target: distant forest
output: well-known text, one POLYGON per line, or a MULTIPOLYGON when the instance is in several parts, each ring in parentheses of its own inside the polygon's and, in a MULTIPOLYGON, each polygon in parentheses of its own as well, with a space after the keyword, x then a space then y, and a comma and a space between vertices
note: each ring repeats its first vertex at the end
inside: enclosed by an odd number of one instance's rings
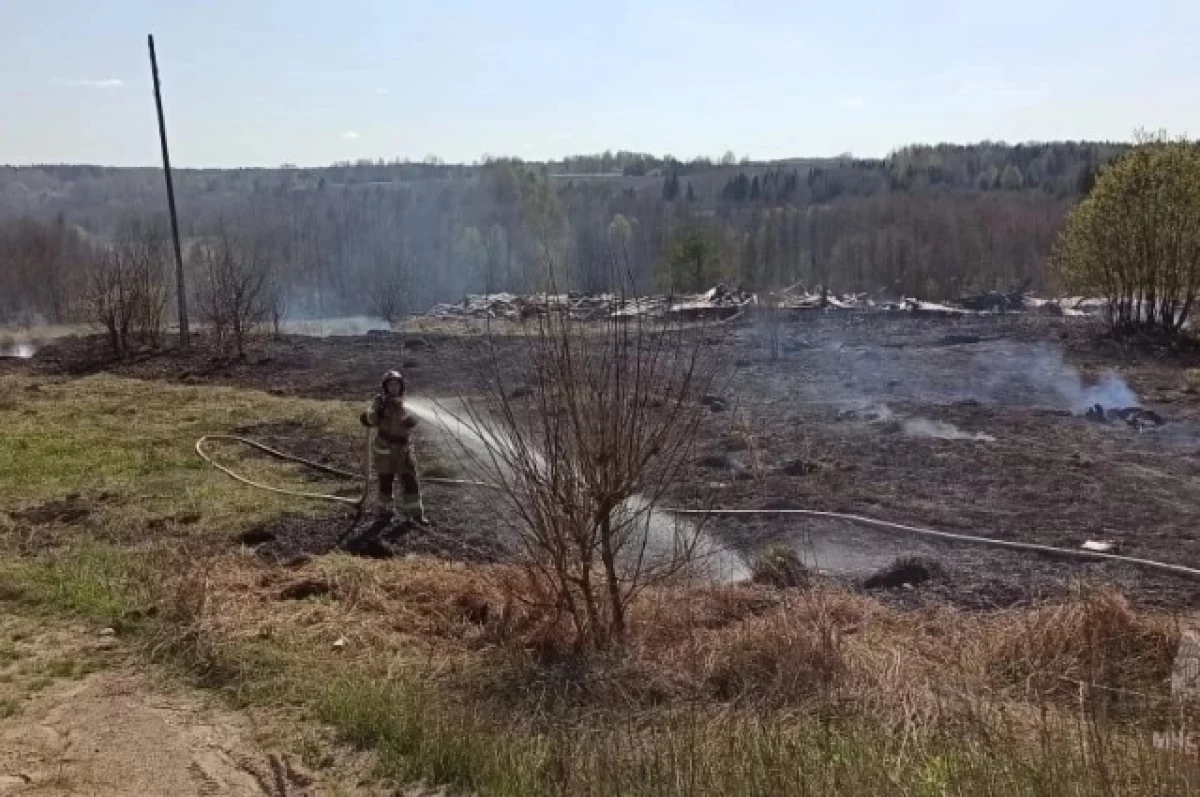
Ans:
MULTIPOLYGON (((1069 143, 910 146, 882 159, 800 159, 765 163, 723 158, 685 161, 628 152, 573 157, 545 164, 498 157, 475 165, 366 161, 316 168, 176 169, 175 185, 187 269, 196 270, 202 243, 232 232, 255 251, 254 267, 268 270, 276 305, 297 319, 371 312, 385 292, 395 294, 405 311, 417 311, 476 292, 558 290, 696 291, 720 281, 760 291, 798 282, 844 291, 936 299, 1024 282, 1045 290, 1044 264, 1068 209, 1089 189, 1099 169, 1129 148, 1121 143, 1069 143)), ((81 302, 95 260, 127 230, 166 226, 164 183, 159 169, 49 165, 0 168, 0 321, 71 322, 86 314, 81 302)), ((161 267, 170 281, 174 266, 168 257, 161 267)))

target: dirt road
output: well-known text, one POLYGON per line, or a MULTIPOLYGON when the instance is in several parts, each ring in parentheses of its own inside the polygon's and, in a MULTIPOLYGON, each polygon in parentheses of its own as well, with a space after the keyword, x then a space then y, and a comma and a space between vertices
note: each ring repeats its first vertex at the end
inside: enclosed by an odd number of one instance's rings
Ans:
POLYGON ((135 668, 122 640, 91 627, 47 625, 45 620, 6 615, 0 624, 0 795, 172 797, 311 797, 370 793, 349 786, 329 788, 291 757, 263 744, 267 729, 248 715, 219 706, 214 696, 190 690, 135 668))

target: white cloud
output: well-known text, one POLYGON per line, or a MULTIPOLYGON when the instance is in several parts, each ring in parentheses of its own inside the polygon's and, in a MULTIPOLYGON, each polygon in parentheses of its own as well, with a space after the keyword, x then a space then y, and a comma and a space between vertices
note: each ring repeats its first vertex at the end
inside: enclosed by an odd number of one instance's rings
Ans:
POLYGON ((120 88, 124 86, 124 81, 115 78, 105 79, 67 79, 57 78, 50 81, 51 85, 107 89, 116 88, 120 88))
POLYGON ((379 87, 374 89, 374 93, 377 95, 386 95, 390 92, 386 87, 379 87))
POLYGON ((841 100, 839 104, 843 107, 848 108, 856 108, 863 107, 865 104, 864 100, 860 97, 855 96, 853 97, 848 97, 841 100))
POLYGON ((342 138, 346 140, 356 140, 360 138, 359 134, 354 131, 347 131, 342 134, 342 138))

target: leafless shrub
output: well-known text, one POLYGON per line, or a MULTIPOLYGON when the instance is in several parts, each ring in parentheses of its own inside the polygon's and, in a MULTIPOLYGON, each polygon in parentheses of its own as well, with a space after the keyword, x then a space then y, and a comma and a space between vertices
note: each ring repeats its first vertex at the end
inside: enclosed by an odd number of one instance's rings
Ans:
POLYGON ((86 297, 90 317, 106 329, 114 357, 123 358, 129 354, 134 343, 157 348, 161 343, 166 314, 168 292, 164 277, 168 251, 168 241, 164 227, 158 222, 131 221, 122 228, 114 245, 95 254, 86 297))
POLYGON ((631 601, 647 585, 684 571, 699 550, 699 528, 680 527, 653 511, 691 457, 695 433, 704 409, 699 399, 711 390, 720 360, 705 345, 705 331, 642 319, 580 322, 564 312, 535 316, 523 341, 522 364, 512 373, 497 355, 485 379, 485 400, 465 402, 464 421, 480 443, 476 454, 503 488, 501 494, 517 519, 516 538, 530 587, 520 599, 538 604, 553 617, 566 618, 576 647, 603 647, 626 636, 626 614, 631 601), (513 400, 513 386, 520 384, 524 398, 513 400))
POLYGON ((239 237, 223 229, 214 239, 197 245, 193 254, 200 271, 199 307, 202 318, 210 326, 217 349, 244 357, 247 341, 272 315, 273 298, 270 289, 271 265, 265 249, 249 236, 239 237))
POLYGON ((370 288, 367 298, 371 312, 391 325, 403 315, 407 295, 404 275, 399 271, 385 269, 375 275, 371 282, 370 288))

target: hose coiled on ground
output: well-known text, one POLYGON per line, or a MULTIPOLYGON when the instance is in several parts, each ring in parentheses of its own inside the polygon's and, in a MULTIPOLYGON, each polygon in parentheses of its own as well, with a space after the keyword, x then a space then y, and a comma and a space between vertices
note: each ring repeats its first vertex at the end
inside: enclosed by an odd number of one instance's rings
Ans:
MULTIPOLYGON (((370 492, 370 467, 371 433, 368 429, 364 473, 356 473, 320 463, 278 450, 252 439, 234 435, 220 434, 205 435, 197 440, 194 447, 201 459, 237 481, 251 487, 279 494, 309 499, 330 501, 362 507, 370 492), (215 461, 204 449, 205 444, 212 441, 233 442, 248 446, 279 460, 295 463, 331 475, 353 480, 363 479, 363 491, 361 497, 356 498, 327 494, 294 490, 272 486, 250 479, 215 461)), ((489 483, 475 481, 433 477, 421 478, 423 482, 464 486, 495 487, 489 483)))

